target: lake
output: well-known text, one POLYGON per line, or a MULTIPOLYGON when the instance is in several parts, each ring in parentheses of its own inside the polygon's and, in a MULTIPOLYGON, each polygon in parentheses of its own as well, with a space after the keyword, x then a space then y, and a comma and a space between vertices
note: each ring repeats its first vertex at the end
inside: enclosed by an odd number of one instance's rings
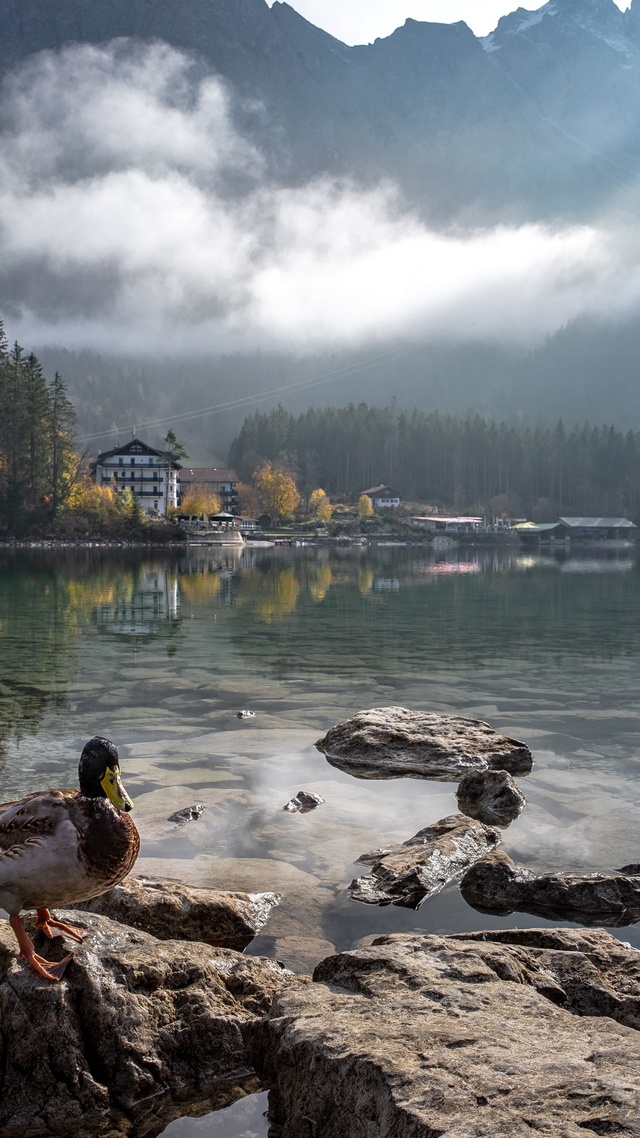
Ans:
MULTIPOLYGON (((331 766, 313 745, 330 726, 360 709, 393 704, 478 718, 530 745, 536 763, 530 777, 518 780, 528 802, 524 812, 503 834, 503 848, 518 862, 534 869, 593 872, 640 860, 640 575, 633 551, 582 551, 556 558, 502 549, 432 553, 428 547, 245 549, 238 552, 195 548, 157 552, 97 549, 0 551, 0 802, 48 785, 75 785, 81 747, 92 734, 108 735, 119 746, 125 784, 135 803, 142 839, 140 870, 215 888, 280 891, 285 898, 247 952, 313 962, 374 932, 415 931, 446 932, 507 926, 536 927, 554 923, 521 913, 499 918, 480 914, 466 905, 454 884, 416 910, 358 905, 347 898, 345 886, 364 870, 353 863, 362 852, 403 841, 428 824, 457 811, 455 784, 411 780, 357 780, 331 766), (288 814, 281 808, 300 788, 320 793, 326 802, 309 814, 288 814), (207 808, 202 818, 181 828, 167 823, 168 815, 197 801, 207 808)), ((265 1095, 214 1116, 171 1123, 166 1138, 235 1138, 265 1135, 265 1095)), ((635 925, 610 932, 640 948, 640 929, 635 925)))

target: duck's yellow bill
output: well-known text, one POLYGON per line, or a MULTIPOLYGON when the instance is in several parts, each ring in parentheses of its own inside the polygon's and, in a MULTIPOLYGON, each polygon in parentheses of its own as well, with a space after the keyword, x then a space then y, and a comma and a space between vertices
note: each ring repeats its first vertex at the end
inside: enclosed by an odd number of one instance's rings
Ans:
POLYGON ((129 811, 133 809, 133 803, 127 793, 121 780, 119 768, 107 768, 104 778, 101 780, 101 784, 108 798, 116 808, 120 810, 129 811))

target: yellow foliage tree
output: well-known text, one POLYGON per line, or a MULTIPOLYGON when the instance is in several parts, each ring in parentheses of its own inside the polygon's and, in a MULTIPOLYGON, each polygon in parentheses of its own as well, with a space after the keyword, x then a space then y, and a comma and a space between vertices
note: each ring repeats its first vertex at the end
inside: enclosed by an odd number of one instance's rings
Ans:
POLYGON ((300 498, 293 475, 267 461, 261 464, 254 473, 253 478, 255 486, 258 491, 262 508, 278 520, 291 516, 299 503, 300 498))
POLYGON ((325 522, 329 521, 333 513, 333 508, 324 489, 318 488, 311 493, 310 500, 310 510, 317 516, 320 521, 325 522))
POLYGON ((116 496, 113 490, 106 486, 99 486, 89 475, 81 475, 71 485, 65 503, 65 512, 85 517, 94 523, 108 523, 117 515, 116 506, 116 496))
POLYGON ((180 513, 198 516, 216 514, 221 511, 221 504, 219 496, 207 487, 199 485, 192 485, 186 492, 179 510, 180 513))
POLYGON ((362 494, 359 498, 358 505, 358 517, 362 518, 371 517, 374 513, 373 505, 370 498, 366 494, 362 494))

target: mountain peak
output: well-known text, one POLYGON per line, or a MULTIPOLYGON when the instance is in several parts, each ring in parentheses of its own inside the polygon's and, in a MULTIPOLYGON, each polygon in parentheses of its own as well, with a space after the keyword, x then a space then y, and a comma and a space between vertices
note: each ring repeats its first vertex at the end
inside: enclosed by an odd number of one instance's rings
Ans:
POLYGON ((495 31, 481 41, 486 51, 493 52, 518 37, 525 37, 528 44, 538 44, 545 47, 550 32, 555 36, 582 34, 598 39, 617 52, 627 52, 630 47, 628 19, 613 0, 549 0, 546 4, 535 10, 520 8, 500 19, 495 31))

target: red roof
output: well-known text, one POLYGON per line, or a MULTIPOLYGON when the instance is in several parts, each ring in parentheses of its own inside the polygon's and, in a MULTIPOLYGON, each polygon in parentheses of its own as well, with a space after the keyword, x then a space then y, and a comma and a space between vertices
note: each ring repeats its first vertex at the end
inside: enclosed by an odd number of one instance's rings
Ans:
POLYGON ((229 468, 193 468, 183 467, 180 476, 180 483, 192 483, 198 485, 216 484, 225 483, 236 483, 239 481, 237 473, 233 470, 229 468))

